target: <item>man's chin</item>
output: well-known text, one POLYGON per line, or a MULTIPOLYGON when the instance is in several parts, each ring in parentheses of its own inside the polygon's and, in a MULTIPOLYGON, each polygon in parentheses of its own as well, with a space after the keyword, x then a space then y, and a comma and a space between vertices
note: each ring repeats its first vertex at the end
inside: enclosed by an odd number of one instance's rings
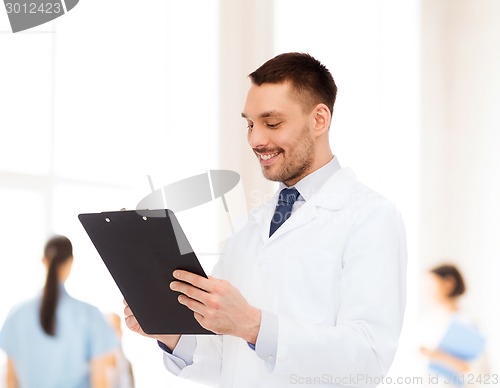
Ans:
POLYGON ((262 166, 262 171, 264 178, 266 178, 268 180, 278 182, 280 181, 278 175, 272 172, 270 167, 262 166))
POLYGON ((264 178, 265 178, 270 181, 277 182, 281 182, 283 181, 282 177, 283 178, 280 174, 272 170, 272 168, 264 166, 262 166, 262 171, 264 178))

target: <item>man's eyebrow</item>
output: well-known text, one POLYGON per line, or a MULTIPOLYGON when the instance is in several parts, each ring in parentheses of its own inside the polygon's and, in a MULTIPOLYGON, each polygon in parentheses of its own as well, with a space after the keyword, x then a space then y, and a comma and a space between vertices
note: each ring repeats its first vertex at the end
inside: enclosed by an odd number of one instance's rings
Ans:
MULTIPOLYGON (((270 110, 272 111, 268 111, 264 112, 257 117, 260 118, 265 118, 274 116, 278 116, 282 114, 281 113, 275 110, 270 110)), ((241 117, 247 119, 247 117, 245 113, 243 111, 241 114, 241 117)))

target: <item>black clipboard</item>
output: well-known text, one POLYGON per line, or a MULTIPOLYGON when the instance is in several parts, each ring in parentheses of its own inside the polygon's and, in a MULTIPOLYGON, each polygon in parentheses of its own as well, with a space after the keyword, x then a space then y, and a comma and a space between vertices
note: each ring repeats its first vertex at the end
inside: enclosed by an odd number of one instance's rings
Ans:
POLYGON ((192 311, 178 302, 178 293, 170 289, 170 282, 174 280, 173 270, 182 269, 207 277, 173 212, 167 209, 153 210, 124 211, 81 214, 78 217, 121 292, 145 333, 150 334, 214 334, 201 326, 195 319, 192 311))

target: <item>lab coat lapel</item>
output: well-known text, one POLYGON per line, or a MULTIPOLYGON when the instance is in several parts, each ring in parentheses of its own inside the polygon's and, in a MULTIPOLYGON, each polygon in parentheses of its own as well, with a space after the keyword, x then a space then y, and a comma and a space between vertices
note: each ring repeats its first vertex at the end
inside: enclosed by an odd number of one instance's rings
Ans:
POLYGON ((269 238, 270 222, 274 212, 278 197, 278 191, 271 200, 260 207, 253 210, 250 214, 252 220, 256 223, 258 228, 259 234, 263 243, 267 242, 269 238))
POLYGON ((316 208, 313 203, 310 204, 306 202, 288 219, 275 231, 273 235, 269 238, 270 223, 275 210, 279 192, 279 191, 274 195, 272 200, 253 212, 252 216, 258 227, 260 236, 264 244, 274 240, 281 235, 291 230, 299 227, 310 221, 316 217, 316 208))
MULTIPOLYGON (((276 230, 272 236, 267 239, 270 241, 272 241, 292 230, 302 226, 313 220, 317 215, 317 210, 315 204, 312 202, 307 201, 297 210, 276 230)), ((269 230, 269 224, 268 227, 269 230)))
POLYGON ((353 187, 356 181, 356 176, 350 168, 342 168, 328 179, 323 186, 310 200, 318 207, 333 210, 337 210, 341 209, 348 198, 353 187))
POLYGON ((269 238, 270 222, 275 210, 277 200, 279 192, 276 192, 272 199, 261 207, 254 210, 251 214, 253 221, 257 223, 260 236, 264 244, 273 241, 280 236, 292 230, 302 226, 314 220, 317 216, 318 208, 325 208, 331 210, 336 210, 341 209, 348 197, 352 187, 356 181, 356 177, 350 168, 342 168, 328 179, 320 190, 307 201, 269 238))

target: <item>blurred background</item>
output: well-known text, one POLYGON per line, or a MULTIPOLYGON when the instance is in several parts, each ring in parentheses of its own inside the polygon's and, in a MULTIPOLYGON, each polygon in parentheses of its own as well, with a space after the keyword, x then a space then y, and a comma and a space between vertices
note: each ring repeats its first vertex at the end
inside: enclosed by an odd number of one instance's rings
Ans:
MULTIPOLYGON (((491 344, 500 344, 500 315, 496 301, 500 292, 500 203, 500 49, 500 2, 493 0, 250 0, 114 0, 100 1, 82 0, 72 11, 57 20, 21 33, 12 34, 6 12, 0 12, 0 325, 13 305, 37 293, 45 282, 41 260, 44 241, 55 232, 66 235, 74 242, 75 264, 67 286, 70 295, 98 306, 105 313, 122 313, 122 297, 76 217, 80 213, 133 208, 151 189, 146 175, 151 175, 156 188, 211 169, 231 169, 241 174, 241 188, 249 208, 255 206, 278 187, 264 180, 246 140, 246 126, 240 116, 249 84, 246 75, 276 54, 289 51, 309 52, 331 70, 339 90, 330 134, 333 151, 343 166, 351 166, 360 180, 396 203, 406 222, 409 254, 407 311, 401 344, 390 375, 414 376, 422 328, 419 323, 425 307, 423 278, 428 269, 445 261, 460 267, 469 288, 461 303, 464 310, 478 322, 486 339, 490 371, 500 372, 500 351, 491 344)), ((124 330, 123 343, 126 356, 132 361, 137 387, 197 387, 172 376, 163 369, 161 351, 154 342, 124 330)), ((199 212, 212 211, 213 215, 188 233, 207 271, 214 265, 227 227, 218 202, 179 217, 199 219, 199 212)), ((0 380, 2 385, 6 356, 0 353, 0 380)))

